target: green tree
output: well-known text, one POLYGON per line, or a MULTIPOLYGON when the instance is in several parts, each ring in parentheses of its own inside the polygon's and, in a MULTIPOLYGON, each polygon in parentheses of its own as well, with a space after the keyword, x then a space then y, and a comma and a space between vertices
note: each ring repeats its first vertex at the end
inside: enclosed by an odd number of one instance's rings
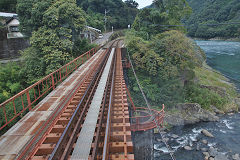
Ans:
MULTIPOLYGON (((144 90, 149 100, 155 105, 162 104, 173 105, 177 103, 183 103, 185 100, 185 89, 189 84, 193 83, 195 77, 194 68, 197 66, 201 66, 205 60, 205 56, 203 52, 196 45, 193 41, 189 39, 182 33, 176 30, 172 30, 153 36, 151 40, 149 41, 144 40, 139 32, 135 31, 129 31, 126 37, 126 43, 128 50, 131 55, 140 80, 144 90)), ((130 76, 130 81, 134 84, 130 84, 138 100, 140 95, 135 82, 134 77, 130 76)), ((141 104, 142 102, 138 102, 141 104)))
POLYGON ((77 7, 75 0, 60 0, 56 1, 42 13, 38 16, 42 17, 42 26, 32 33, 32 37, 30 38, 30 42, 31 46, 22 53, 26 63, 24 69, 28 76, 28 81, 36 81, 44 75, 48 74, 64 65, 74 57, 73 51, 74 47, 74 44, 78 38, 81 31, 85 27, 86 23, 85 17, 86 15, 84 11, 77 7))
POLYGON ((238 31, 240 24, 236 23, 235 22, 239 21, 240 7, 240 2, 237 0, 214 0, 216 1, 208 0, 203 1, 195 0, 188 0, 190 5, 193 9, 193 14, 188 18, 184 20, 184 22, 188 27, 187 26, 188 31, 188 35, 192 37, 196 37, 208 39, 210 38, 219 37, 225 38, 238 37, 240 34, 238 31), (225 25, 220 25, 223 23, 225 25))
POLYGON ((179 27, 173 26, 176 25, 182 25, 181 20, 191 14, 191 9, 186 1, 187 0, 170 0, 166 1, 160 0, 155 0, 154 3, 154 7, 152 8, 146 8, 140 11, 133 25, 134 29, 139 31, 142 30, 146 31, 151 34, 155 34, 163 32, 169 30, 174 30, 172 29, 184 31, 184 27, 179 26, 179 27))
POLYGON ((133 8, 137 8, 139 5, 136 1, 132 0, 126 0, 125 2, 128 7, 133 8))
POLYGON ((17 0, 0 0, 0 10, 1 12, 5 12, 16 13, 16 10, 17 0))
POLYGON ((0 65, 0 102, 1 103, 3 102, 12 96, 20 91, 24 87, 25 83, 25 79, 23 73, 18 71, 22 68, 17 64, 15 63, 9 63, 6 65, 0 65))
MULTIPOLYGON (((134 1, 130 1, 130 3, 125 3, 121 0, 90 0, 92 1, 86 0, 77 0, 77 4, 83 8, 88 14, 91 13, 95 13, 95 16, 94 14, 90 14, 93 20, 96 15, 97 17, 101 15, 102 17, 101 19, 97 18, 99 20, 104 24, 105 9, 106 10, 108 11, 107 16, 107 29, 109 29, 113 26, 115 28, 127 28, 127 24, 132 24, 135 18, 138 11, 137 7, 136 9, 137 3, 134 1)), ((98 27, 94 24, 96 24, 89 21, 87 22, 92 25, 94 26, 92 27, 98 27)))

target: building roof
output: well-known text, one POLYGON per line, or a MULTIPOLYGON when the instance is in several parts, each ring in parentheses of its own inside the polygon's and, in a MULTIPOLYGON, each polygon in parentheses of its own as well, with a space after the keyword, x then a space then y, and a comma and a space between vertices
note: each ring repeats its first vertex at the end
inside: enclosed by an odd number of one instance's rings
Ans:
POLYGON ((101 30, 88 26, 86 26, 87 29, 94 30, 96 32, 100 32, 101 34, 101 30))
POLYGON ((14 18, 10 19, 7 23, 8 26, 19 26, 20 24, 19 20, 14 18))
POLYGON ((0 12, 0 17, 10 17, 19 16, 15 13, 10 13, 0 12))

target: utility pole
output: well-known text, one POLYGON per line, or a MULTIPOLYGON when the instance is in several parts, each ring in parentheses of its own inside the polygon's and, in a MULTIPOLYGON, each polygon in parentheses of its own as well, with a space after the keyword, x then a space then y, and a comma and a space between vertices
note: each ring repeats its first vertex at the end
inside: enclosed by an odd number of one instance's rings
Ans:
POLYGON ((104 15, 105 24, 104 29, 105 27, 105 34, 106 32, 107 28, 106 30, 107 20, 107 16, 106 18, 108 12, 109 13, 110 11, 111 10, 108 11, 105 9, 105 17, 104 15))

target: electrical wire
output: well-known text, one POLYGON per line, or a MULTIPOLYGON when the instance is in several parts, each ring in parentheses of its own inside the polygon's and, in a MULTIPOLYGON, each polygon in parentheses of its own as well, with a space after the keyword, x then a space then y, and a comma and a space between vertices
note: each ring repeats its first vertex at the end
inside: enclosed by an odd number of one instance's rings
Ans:
POLYGON ((130 64, 131 64, 131 67, 133 72, 139 88, 141 92, 143 97, 144 97, 145 102, 148 108, 150 114, 151 114, 154 121, 157 127, 158 131, 162 138, 162 140, 167 148, 169 152, 170 156, 172 160, 176 160, 174 154, 174 153, 171 148, 167 143, 167 141, 162 137, 164 137, 162 131, 161 133, 160 127, 157 122, 153 113, 152 113, 150 105, 147 99, 141 86, 138 78, 134 69, 130 56, 128 51, 127 51, 130 64))

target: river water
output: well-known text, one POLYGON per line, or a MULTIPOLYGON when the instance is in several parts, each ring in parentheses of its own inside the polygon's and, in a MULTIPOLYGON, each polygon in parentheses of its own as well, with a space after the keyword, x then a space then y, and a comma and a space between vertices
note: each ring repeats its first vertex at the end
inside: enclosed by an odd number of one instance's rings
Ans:
MULTIPOLYGON (((191 125, 173 128, 170 133, 165 134, 165 138, 169 139, 168 141, 169 145, 173 148, 175 156, 177 160, 203 160, 204 158, 201 149, 205 150, 210 148, 212 146, 218 149, 218 151, 226 155, 229 160, 232 160, 232 155, 236 154, 240 154, 240 113, 232 115, 225 115, 221 117, 219 122, 203 122, 195 125, 191 125), (212 138, 208 138, 202 135, 201 132, 202 129, 206 129, 212 133, 216 137, 212 138), (183 147, 185 146, 191 146, 192 150, 187 152, 183 147), (200 140, 207 140, 209 144, 203 144, 200 140), (175 134, 179 137, 173 136, 175 134)), ((240 83, 237 81, 240 81, 240 42, 213 41, 195 41, 205 52, 207 56, 207 63, 213 68, 219 71, 228 77, 233 81, 239 90, 240 88, 240 83)), ((165 160, 169 160, 170 158, 168 151, 165 146, 160 140, 161 140, 160 134, 155 136, 154 153, 154 159, 165 160)))

